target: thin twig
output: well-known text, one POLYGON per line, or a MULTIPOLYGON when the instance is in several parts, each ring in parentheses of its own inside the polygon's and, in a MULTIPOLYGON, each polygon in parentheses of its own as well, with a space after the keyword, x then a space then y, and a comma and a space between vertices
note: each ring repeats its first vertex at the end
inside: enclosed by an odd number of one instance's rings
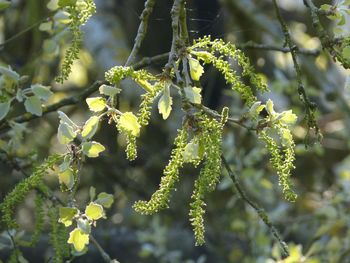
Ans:
POLYGON ((156 0, 147 0, 145 3, 145 7, 140 17, 141 21, 138 28, 137 36, 136 36, 132 50, 125 64, 125 66, 127 66, 131 65, 136 58, 137 54, 139 51, 141 47, 143 41, 147 33, 149 17, 153 11, 156 0))
POLYGON ((293 62, 294 68, 296 73, 296 77, 298 85, 298 92, 304 104, 306 112, 306 116, 309 128, 315 128, 318 134, 318 127, 313 113, 314 113, 316 107, 315 103, 311 102, 307 94, 304 86, 302 80, 302 76, 300 67, 298 61, 297 56, 297 52, 298 48, 293 42, 287 26, 282 16, 276 0, 273 0, 274 9, 278 20, 281 26, 285 39, 285 44, 289 47, 293 62))
MULTIPOLYGON (((271 51, 275 51, 279 52, 288 53, 292 52, 293 50, 288 47, 281 47, 273 45, 266 44, 262 44, 256 43, 250 41, 245 43, 240 44, 236 44, 237 47, 241 49, 254 49, 271 51)), ((317 56, 320 54, 320 50, 318 49, 308 49, 298 48, 294 51, 297 53, 310 56, 317 56)))
POLYGON ((284 254, 284 258, 289 256, 289 252, 287 244, 284 242, 279 232, 274 226, 271 222, 266 212, 254 202, 251 200, 249 198, 239 183, 237 175, 233 172, 224 156, 221 157, 221 158, 225 168, 227 172, 234 184, 234 186, 242 199, 256 211, 260 218, 265 224, 269 229, 272 234, 278 242, 284 254))
POLYGON ((111 262, 115 263, 119 263, 119 261, 115 259, 112 260, 110 257, 98 242, 92 235, 90 235, 90 239, 95 246, 97 250, 98 250, 101 255, 103 259, 106 263, 111 263, 111 262))

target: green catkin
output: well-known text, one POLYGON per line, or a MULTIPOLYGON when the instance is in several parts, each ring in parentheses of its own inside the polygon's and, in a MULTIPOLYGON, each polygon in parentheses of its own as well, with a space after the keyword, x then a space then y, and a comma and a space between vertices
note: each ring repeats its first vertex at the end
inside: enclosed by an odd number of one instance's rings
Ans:
POLYGON ((219 179, 221 173, 222 133, 223 125, 226 124, 228 111, 223 109, 222 121, 221 123, 213 119, 203 116, 203 120, 198 123, 201 131, 199 135, 201 143, 204 147, 205 155, 205 161, 198 178, 195 182, 193 193, 191 197, 192 201, 190 204, 190 213, 189 211, 190 221, 195 235, 196 245, 201 245, 205 243, 204 236, 205 229, 204 226, 204 221, 203 217, 205 213, 205 205, 204 199, 207 193, 214 191, 219 179))
POLYGON ((23 201, 27 194, 32 190, 38 188, 42 188, 42 180, 48 169, 52 168, 56 163, 63 159, 61 155, 51 155, 46 159, 44 163, 39 166, 34 168, 32 175, 22 181, 16 185, 14 189, 5 197, 3 202, 0 205, 0 209, 2 216, 2 222, 10 229, 17 228, 17 223, 13 220, 13 216, 15 211, 16 206, 23 201))
POLYGON ((35 221, 34 230, 31 241, 30 242, 30 246, 34 247, 38 242, 41 234, 43 230, 44 226, 44 218, 45 216, 43 204, 44 204, 44 198, 41 194, 37 193, 35 201, 35 221))
POLYGON ((73 66, 74 61, 78 59, 82 44, 83 33, 80 27, 85 24, 88 20, 96 11, 96 6, 92 0, 85 0, 83 4, 79 7, 78 5, 70 6, 68 8, 69 17, 71 21, 69 25, 69 29, 72 35, 72 41, 70 46, 65 54, 63 63, 61 69, 60 75, 56 79, 57 82, 62 83, 67 80, 71 72, 72 64, 73 66))
POLYGON ((136 137, 128 133, 126 138, 127 142, 127 146, 125 151, 126 153, 127 159, 131 161, 135 160, 137 157, 137 152, 136 137))
POLYGON ((249 63, 249 58, 245 56, 243 52, 230 43, 225 43, 222 39, 211 40, 209 36, 195 40, 193 46, 189 47, 189 52, 195 55, 200 59, 204 61, 204 63, 211 64, 222 73, 227 83, 232 85, 232 89, 240 94, 243 100, 245 100, 248 107, 257 101, 251 88, 243 83, 236 71, 232 70, 229 62, 223 59, 225 58, 223 57, 232 58, 237 61, 238 65, 240 65, 242 69, 242 75, 249 78, 250 82, 261 92, 266 92, 268 89, 266 84, 260 76, 255 73, 253 66, 249 63), (218 52, 220 56, 216 56, 218 52))
POLYGON ((270 161, 272 165, 276 171, 279 178, 279 184, 281 185, 282 189, 285 199, 292 202, 296 200, 297 196, 292 189, 292 184, 290 178, 291 171, 294 167, 294 159, 295 161, 294 148, 295 146, 293 140, 289 145, 285 144, 279 147, 277 143, 273 138, 269 136, 266 130, 260 131, 259 138, 265 142, 267 149, 271 156, 270 161))
POLYGON ((179 131, 174 143, 175 147, 172 151, 170 160, 168 164, 165 168, 161 180, 160 185, 158 190, 154 193, 149 201, 137 201, 133 206, 136 211, 142 214, 153 214, 157 212, 162 209, 168 208, 169 201, 171 192, 175 188, 175 184, 179 179, 179 169, 184 165, 183 151, 187 144, 188 134, 185 128, 179 131))
POLYGON ((59 223, 58 222, 59 217, 58 210, 58 209, 54 207, 49 210, 48 214, 50 219, 51 230, 50 235, 50 242, 52 246, 54 251, 53 262, 57 263, 61 263, 65 261, 63 260, 68 257, 70 253, 70 249, 68 243, 67 245, 68 233, 66 229, 66 228, 59 223))

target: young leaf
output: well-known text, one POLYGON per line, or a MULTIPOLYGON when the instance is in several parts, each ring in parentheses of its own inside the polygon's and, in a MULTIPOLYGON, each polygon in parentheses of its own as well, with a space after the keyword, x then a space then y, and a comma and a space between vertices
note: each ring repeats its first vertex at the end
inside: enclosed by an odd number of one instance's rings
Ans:
POLYGON ((261 105, 261 102, 259 101, 253 104, 249 110, 249 115, 254 118, 257 118, 260 113, 265 107, 265 105, 261 105))
POLYGON ((89 244, 89 235, 84 233, 81 229, 77 228, 74 229, 74 230, 70 232, 70 234, 69 238, 67 242, 69 244, 73 244, 74 247, 76 251, 80 252, 84 250, 87 244, 89 244))
POLYGON ((87 156, 91 158, 94 158, 99 156, 99 154, 105 150, 105 147, 101 144, 97 142, 91 141, 93 142, 87 142, 83 143, 82 148, 83 153, 87 156))
POLYGON ((57 135, 58 141, 62 144, 67 144, 74 140, 77 134, 76 133, 71 126, 66 123, 60 123, 59 128, 58 126, 58 131, 57 135))
POLYGON ((97 220, 103 217, 104 217, 104 212, 103 207, 99 204, 92 202, 86 207, 85 212, 86 217, 90 220, 97 220))
POLYGON ((114 201, 113 195, 112 194, 108 194, 104 192, 100 193, 95 201, 95 203, 99 204, 106 208, 110 208, 114 201))
POLYGON ((0 103, 0 120, 4 119, 8 113, 10 109, 11 101, 5 101, 7 102, 0 103))
POLYGON ((53 94, 53 93, 50 89, 50 87, 41 85, 39 84, 35 84, 30 86, 32 91, 35 95, 36 96, 45 101, 47 101, 53 94))
POLYGON ((193 58, 189 58, 190 73, 192 80, 196 81, 200 81, 199 80, 201 76, 204 72, 204 68, 203 67, 198 60, 193 58))
POLYGON ((0 73, 3 75, 8 77, 16 82, 18 82, 20 79, 20 75, 16 72, 10 68, 5 68, 7 67, 0 66, 0 73))
POLYGON ((106 105, 106 100, 104 98, 100 97, 95 97, 93 98, 87 98, 86 101, 90 110, 94 112, 99 112, 105 109, 106 105))
POLYGON ((60 184, 65 186, 68 190, 71 190, 73 187, 75 182, 74 178, 74 174, 72 169, 66 169, 65 171, 58 173, 58 177, 59 181, 60 184))
POLYGON ((75 127, 76 125, 65 113, 61 111, 57 111, 57 112, 59 115, 60 121, 61 123, 65 123, 72 127, 75 127))
POLYGON ((290 110, 282 112, 279 118, 282 123, 289 125, 294 125, 297 120, 297 114, 296 116, 293 112, 292 114, 292 110, 290 110))
POLYGON ((68 6, 74 6, 76 4, 77 0, 59 0, 58 2, 58 6, 62 8, 68 6))
POLYGON ((59 222, 64 224, 67 227, 71 225, 72 225, 73 218, 77 215, 78 211, 76 208, 66 207, 60 207, 59 210, 59 222))
POLYGON ((141 125, 138 122, 138 118, 131 112, 126 112, 122 114, 119 120, 119 127, 123 130, 127 132, 130 132, 133 136, 138 137, 140 134, 141 125))
POLYGON ((168 84, 164 89, 163 92, 163 94, 159 101, 158 106, 159 113, 162 114, 163 119, 166 120, 170 114, 172 109, 172 105, 173 103, 172 98, 170 95, 170 89, 168 84))
POLYGON ((99 121, 99 117, 95 116, 93 116, 89 118, 84 125, 82 132, 82 136, 84 139, 88 139, 92 138, 95 134, 98 128, 99 121))
POLYGON ((185 94, 188 100, 192 103, 196 104, 200 104, 202 99, 201 93, 201 89, 196 87, 186 87, 184 88, 185 94))
POLYGON ((66 155, 64 158, 64 160, 59 166, 59 171, 62 172, 63 172, 69 168, 72 161, 71 157, 70 155, 66 155))
POLYGON ((42 108, 40 99, 36 96, 32 96, 27 98, 24 104, 26 111, 33 114, 33 115, 42 116, 42 108))
POLYGON ((100 95, 101 94, 112 97, 112 96, 116 96, 115 95, 120 93, 121 91, 121 89, 111 86, 103 84, 103 86, 102 84, 99 88, 100 95))
POLYGON ((91 230, 91 226, 89 221, 86 219, 79 218, 77 221, 77 225, 80 230, 81 230, 86 234, 90 234, 91 230))
POLYGON ((275 113, 273 106, 274 108, 274 104, 273 101, 269 99, 266 104, 266 109, 269 115, 272 117, 276 115, 276 111, 275 113))

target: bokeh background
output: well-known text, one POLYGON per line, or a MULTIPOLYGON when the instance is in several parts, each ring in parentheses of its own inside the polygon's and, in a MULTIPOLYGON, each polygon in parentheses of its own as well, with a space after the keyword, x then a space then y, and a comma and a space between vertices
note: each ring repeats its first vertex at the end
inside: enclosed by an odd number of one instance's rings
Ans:
MULTIPOLYGON (((179 98, 175 98, 173 111, 167 121, 163 121, 154 106, 150 126, 144 130, 138 143, 139 151, 137 161, 127 162, 124 151, 125 139, 119 136, 114 125, 102 124, 96 137, 107 149, 100 158, 89 159, 83 168, 81 184, 77 196, 79 202, 84 205, 89 199, 89 187, 93 186, 100 192, 112 193, 116 201, 107 213, 108 219, 99 222, 93 232, 107 252, 122 262, 202 263, 206 262, 289 262, 350 262, 350 223, 349 219, 350 201, 350 88, 349 73, 324 52, 316 56, 299 55, 303 80, 310 98, 318 104, 317 119, 323 138, 320 142, 312 130, 309 133, 304 119, 305 111, 299 98, 291 56, 281 52, 252 49, 243 49, 258 72, 266 76, 271 92, 258 97, 264 101, 271 97, 278 111, 293 109, 299 120, 293 129, 297 156, 293 179, 299 198, 294 204, 285 201, 278 186, 277 176, 267 161, 269 157, 263 144, 258 141, 256 134, 238 126, 225 129, 224 142, 224 154, 237 173, 240 181, 249 196, 264 208, 290 248, 291 256, 282 261, 279 248, 268 229, 251 208, 238 197, 228 176, 224 172, 216 191, 207 197, 206 230, 206 245, 196 248, 188 216, 189 202, 194 180, 198 174, 198 169, 187 166, 181 171, 181 180, 172 198, 170 208, 152 216, 140 216, 131 207, 136 200, 149 198, 158 186, 163 169, 168 160, 176 130, 181 126, 182 115, 179 98)), ((103 79, 104 72, 113 66, 124 64, 132 46, 144 4, 143 0, 96 0, 97 13, 84 27, 84 47, 68 81, 61 85, 54 82, 64 50, 69 44, 69 34, 61 39, 58 46, 53 48, 47 41, 51 35, 39 30, 39 24, 52 15, 45 5, 50 1, 14 0, 12 7, 0 15, 0 43, 32 25, 31 29, 0 49, 0 64, 11 66, 22 75, 29 75, 33 83, 49 84, 55 92, 49 103, 77 94, 98 79, 103 79)), ((284 39, 270 0, 188 0, 187 5, 187 17, 191 40, 206 35, 241 44, 250 41, 283 47, 284 39)), ((19 138, 9 156, 29 172, 32 162, 39 162, 51 153, 66 152, 66 148, 59 145, 56 136, 58 121, 57 113, 52 113, 28 123, 23 138, 19 138)), ((139 58, 152 56, 169 51, 171 43, 170 11, 172 0, 157 1, 149 26, 149 31, 142 46, 139 58)), ((280 2, 282 13, 290 28, 293 39, 300 48, 320 49, 320 43, 313 30, 310 15, 302 0, 285 0, 280 2)), ((223 79, 213 68, 207 67, 202 79, 204 104, 218 111, 225 105, 229 106, 232 116, 238 118, 246 111, 237 95, 232 92, 223 79)), ((8 156, 0 155, 0 200, 23 178, 23 174, 15 169, 8 156)), ((28 196, 16 213, 22 230, 19 235, 30 235, 35 221, 34 194, 28 196)), ((142 91, 132 81, 123 81, 119 107, 123 111, 136 111, 142 91)), ((50 252, 48 237, 45 233, 36 248, 24 249, 24 256, 30 262, 47 262, 50 252)), ((75 121, 82 124, 91 114, 84 103, 62 109, 75 121)), ((94 247, 90 246, 88 254, 78 258, 73 262, 103 262, 94 247)), ((5 231, 0 236, 0 259, 5 262, 9 253, 9 240, 5 231)), ((53 174, 46 177, 47 184, 60 195, 57 177, 53 174)), ((7 144, 13 134, 4 131, 0 135, 1 148, 7 144)), ((160 72, 164 62, 147 68, 153 72, 160 72)), ((333 21, 325 19, 321 21, 332 33, 333 21)), ((19 104, 12 116, 25 112, 19 104)), ((314 1, 318 6, 331 1, 314 1)), ((350 24, 344 24, 345 31, 350 24)))

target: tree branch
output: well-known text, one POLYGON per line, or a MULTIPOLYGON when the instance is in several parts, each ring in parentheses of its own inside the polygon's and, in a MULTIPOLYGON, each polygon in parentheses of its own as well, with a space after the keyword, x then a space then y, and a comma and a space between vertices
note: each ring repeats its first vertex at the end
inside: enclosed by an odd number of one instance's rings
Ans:
POLYGON ((294 68, 296 73, 296 77, 298 85, 298 93, 302 100, 304 104, 306 112, 306 116, 309 128, 315 128, 318 134, 318 127, 314 116, 314 112, 316 108, 315 103, 311 102, 307 94, 304 86, 302 80, 302 76, 300 67, 298 61, 296 52, 298 48, 293 42, 287 26, 282 16, 276 0, 273 0, 274 9, 278 20, 281 26, 285 39, 285 44, 289 47, 293 62, 294 68))
POLYGON ((139 25, 138 30, 131 53, 130 53, 126 63, 125 62, 125 66, 128 66, 132 64, 132 63, 136 58, 136 56, 139 51, 141 47, 141 45, 147 33, 148 25, 148 21, 150 16, 153 11, 156 0, 147 0, 145 3, 145 7, 140 17, 141 21, 139 25))
POLYGON ((268 217, 267 213, 248 197, 243 189, 240 184, 237 176, 230 167, 227 161, 223 155, 221 158, 224 166, 228 174, 233 182, 236 189, 242 200, 243 200, 249 205, 256 211, 260 218, 265 224, 268 227, 272 234, 278 242, 284 254, 284 258, 289 256, 289 252, 287 244, 284 242, 280 234, 277 229, 273 225, 268 217))

